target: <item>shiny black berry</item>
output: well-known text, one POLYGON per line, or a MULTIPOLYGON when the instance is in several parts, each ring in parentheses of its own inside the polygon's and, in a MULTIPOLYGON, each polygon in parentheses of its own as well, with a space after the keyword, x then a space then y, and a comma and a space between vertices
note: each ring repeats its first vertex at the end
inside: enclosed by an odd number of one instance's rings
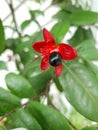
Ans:
POLYGON ((57 52, 52 52, 54 53, 51 53, 49 57, 49 61, 50 65, 55 66, 57 66, 61 64, 62 59, 61 55, 57 52))

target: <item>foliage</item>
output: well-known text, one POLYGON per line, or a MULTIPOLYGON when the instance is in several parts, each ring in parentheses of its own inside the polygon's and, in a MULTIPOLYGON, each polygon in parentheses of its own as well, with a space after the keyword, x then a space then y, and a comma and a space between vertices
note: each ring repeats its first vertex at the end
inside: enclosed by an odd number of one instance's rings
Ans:
MULTIPOLYGON (((96 40, 93 35, 91 28, 95 28, 98 21, 98 13, 90 10, 83 9, 83 6, 78 4, 73 4, 71 0, 70 1, 64 0, 53 0, 49 6, 50 9, 51 6, 60 8, 52 17, 50 21, 55 21, 57 22, 49 29, 58 44, 63 41, 67 42, 72 46, 78 51, 78 56, 75 60, 65 61, 63 63, 63 72, 59 78, 55 76, 53 72, 53 68, 51 67, 46 71, 42 71, 40 68, 40 64, 41 58, 38 54, 32 47, 32 43, 38 41, 42 41, 42 30, 45 26, 42 27, 38 18, 38 16, 45 17, 45 10, 35 9, 37 10, 29 10, 30 18, 23 21, 23 22, 18 28, 14 12, 12 14, 13 21, 15 26, 14 33, 17 33, 17 37, 11 37, 5 39, 5 30, 7 29, 4 25, 2 20, 0 20, 0 54, 4 54, 7 49, 10 49, 13 53, 13 57, 17 68, 18 74, 10 72, 6 75, 5 79, 7 90, 1 87, 0 88, 0 114, 1 118, 0 121, 4 120, 4 128, 0 126, 0 130, 6 129, 9 130, 15 128, 21 127, 25 128, 29 130, 76 130, 98 130, 97 125, 92 126, 93 121, 97 124, 98 120, 98 67, 93 64, 93 61, 98 61, 98 51, 96 48, 96 40), (70 117, 66 118, 65 116, 67 112, 63 113, 55 107, 55 104, 51 101, 53 101, 49 92, 53 83, 54 83, 60 94, 64 93, 66 98, 76 111, 75 110, 75 114, 70 113, 70 117), (34 33, 30 35, 25 35, 24 32, 29 26, 33 21, 37 25, 38 30, 34 33), (69 32, 71 37, 66 41, 64 40, 69 32), (24 98, 28 99, 26 103, 22 103, 24 98), (43 102, 43 99, 47 99, 46 106, 43 102), (85 121, 91 126, 85 126, 85 121), (79 125, 76 121, 80 119, 79 125), (80 114, 77 119, 77 113, 80 114), (70 33, 73 28, 72 34, 70 33), (79 117, 82 115, 83 118, 79 117)), ((7 64, 4 60, 0 60, 0 70, 8 70, 7 64)), ((46 1, 34 0, 38 5, 46 1)), ((13 3, 9 3, 11 4, 10 8, 13 12, 13 3)), ((61 107, 66 110, 62 104, 61 107)), ((12 25, 9 27, 13 29, 12 25)))

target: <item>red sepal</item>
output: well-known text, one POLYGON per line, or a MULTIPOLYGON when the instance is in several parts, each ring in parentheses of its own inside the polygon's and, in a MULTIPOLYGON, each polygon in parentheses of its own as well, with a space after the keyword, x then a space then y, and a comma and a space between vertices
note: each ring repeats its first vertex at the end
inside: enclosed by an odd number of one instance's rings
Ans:
POLYGON ((52 42, 54 45, 55 41, 51 33, 45 28, 43 30, 43 34, 45 42, 52 42))
POLYGON ((47 55, 45 54, 49 53, 49 49, 47 43, 45 42, 37 42, 33 44, 32 43, 32 47, 38 52, 44 55, 47 55))
POLYGON ((76 56, 77 58, 77 54, 78 55, 76 50, 71 46, 67 44, 62 43, 60 44, 59 44, 58 48, 59 52, 61 55, 63 60, 71 60, 75 58, 76 56))
POLYGON ((62 64, 60 64, 60 65, 55 67, 54 70, 55 68, 55 72, 56 76, 60 76, 62 72, 62 64))
POLYGON ((40 66, 42 70, 44 70, 48 69, 50 65, 48 60, 48 56, 44 56, 41 61, 41 65, 40 66))

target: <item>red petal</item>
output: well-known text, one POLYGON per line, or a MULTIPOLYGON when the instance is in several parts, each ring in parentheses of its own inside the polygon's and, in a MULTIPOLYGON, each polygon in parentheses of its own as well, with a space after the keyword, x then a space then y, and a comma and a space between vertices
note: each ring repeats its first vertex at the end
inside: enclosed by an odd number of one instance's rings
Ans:
POLYGON ((37 42, 33 44, 32 43, 32 47, 38 52, 44 55, 48 54, 49 53, 49 49, 46 42, 37 42))
POLYGON ((44 28, 43 30, 43 34, 45 42, 51 42, 51 45, 55 45, 55 41, 52 35, 48 30, 44 28))
POLYGON ((52 35, 51 36, 50 32, 47 32, 49 31, 44 28, 43 30, 43 34, 44 38, 45 41, 37 42, 33 44, 32 43, 32 47, 38 52, 44 55, 49 55, 50 52, 56 48, 56 44, 54 39, 52 35))
POLYGON ((67 60, 71 60, 75 58, 76 56, 77 58, 77 54, 78 55, 76 50, 71 46, 67 44, 61 43, 61 45, 60 43, 58 47, 59 51, 60 55, 61 53, 62 59, 67 60))
POLYGON ((44 56, 42 59, 41 64, 41 66, 40 66, 42 70, 44 70, 48 69, 50 65, 48 60, 48 56, 44 56))
POLYGON ((60 76, 62 72, 62 64, 60 64, 60 65, 55 67, 55 70, 56 76, 60 76))

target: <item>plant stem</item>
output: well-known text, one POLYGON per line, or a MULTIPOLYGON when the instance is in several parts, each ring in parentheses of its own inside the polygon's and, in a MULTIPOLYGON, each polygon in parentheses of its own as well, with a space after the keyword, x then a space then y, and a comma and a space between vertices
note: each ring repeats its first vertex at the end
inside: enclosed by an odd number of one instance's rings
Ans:
POLYGON ((44 92, 42 93, 41 94, 36 96, 32 98, 28 101, 26 103, 22 104, 16 108, 2 116, 0 119, 0 122, 7 117, 11 115, 17 111, 17 109, 21 108, 25 108, 30 101, 35 100, 37 100, 41 97, 39 96, 43 96, 45 93, 44 92))
POLYGON ((67 121, 74 130, 79 130, 69 121, 71 120, 69 120, 65 117, 67 121))
POLYGON ((40 55, 36 57, 32 60, 32 64, 34 62, 42 56, 43 55, 40 55))
MULTIPOLYGON (((22 4, 23 4, 28 0, 24 0, 22 1, 18 4, 14 10, 14 12, 19 8, 20 8, 22 4)), ((4 23, 11 15, 11 13, 10 13, 3 19, 4 23)), ((8 2, 9 1, 5 0, 7 3, 8 5, 8 2)))
POLYGON ((53 71, 53 73, 49 81, 46 86, 45 97, 46 95, 47 100, 47 104, 50 105, 51 105, 51 102, 49 96, 50 87, 54 80, 55 73, 53 71))
POLYGON ((10 0, 10 4, 7 0, 6 1, 11 11, 12 17, 13 17, 13 21, 15 26, 15 29, 19 37, 21 37, 21 34, 19 30, 18 31, 18 26, 16 21, 15 14, 13 6, 13 4, 12 0, 10 0))

